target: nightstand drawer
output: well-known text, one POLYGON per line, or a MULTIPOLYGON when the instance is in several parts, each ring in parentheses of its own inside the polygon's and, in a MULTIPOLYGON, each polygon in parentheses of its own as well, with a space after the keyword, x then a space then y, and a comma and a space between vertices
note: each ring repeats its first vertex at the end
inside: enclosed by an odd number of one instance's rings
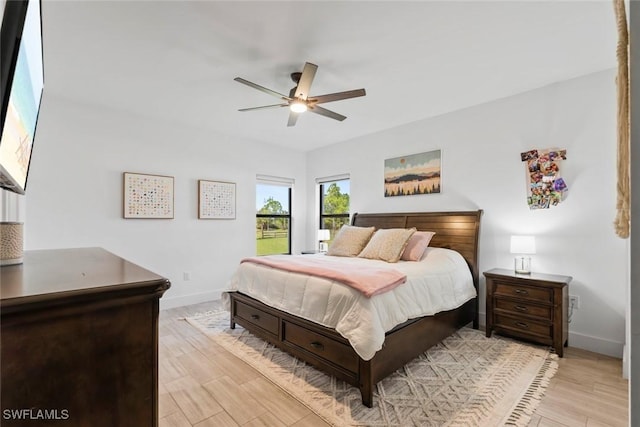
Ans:
POLYGON ((504 282, 496 280, 495 283, 495 294, 500 295, 520 298, 529 300, 549 303, 553 303, 553 290, 548 288, 528 286, 510 282, 504 282))
POLYGON ((542 306, 530 304, 521 300, 496 298, 495 305, 495 311, 502 311, 516 315, 531 316, 551 321, 553 320, 552 313, 552 306, 542 306))
POLYGON ((538 336, 547 337, 551 338, 553 332, 551 324, 547 325, 520 318, 514 318, 495 314, 495 328, 504 328, 515 331, 519 331, 526 334, 530 334, 538 336))

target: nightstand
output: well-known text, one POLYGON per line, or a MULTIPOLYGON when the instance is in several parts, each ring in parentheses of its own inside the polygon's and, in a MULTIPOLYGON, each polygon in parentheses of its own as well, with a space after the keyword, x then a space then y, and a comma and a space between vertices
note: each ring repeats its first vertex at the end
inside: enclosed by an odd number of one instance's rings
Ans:
POLYGON ((563 357, 563 349, 568 343, 568 285, 573 277, 567 276, 535 273, 527 274, 517 274, 513 270, 501 269, 493 269, 483 273, 486 279, 486 334, 489 338, 493 330, 501 334, 552 346, 559 357, 563 357))

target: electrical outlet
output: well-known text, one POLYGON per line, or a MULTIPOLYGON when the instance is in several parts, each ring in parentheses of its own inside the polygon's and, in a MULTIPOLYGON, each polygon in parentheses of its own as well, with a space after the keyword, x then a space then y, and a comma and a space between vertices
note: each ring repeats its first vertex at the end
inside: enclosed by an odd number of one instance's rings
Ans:
POLYGON ((186 281, 190 281, 190 272, 183 272, 183 280, 186 281))
POLYGON ((570 295, 569 297, 569 301, 570 307, 573 307, 573 309, 580 309, 580 297, 575 295, 570 295))

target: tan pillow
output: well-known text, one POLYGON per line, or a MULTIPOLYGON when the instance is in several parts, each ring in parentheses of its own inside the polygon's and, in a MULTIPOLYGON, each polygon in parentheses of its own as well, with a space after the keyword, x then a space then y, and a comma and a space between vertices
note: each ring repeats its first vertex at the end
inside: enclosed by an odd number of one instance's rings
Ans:
POLYGON ((393 263, 397 262, 400 258, 409 240, 416 230, 416 228, 406 229, 401 229, 381 229, 376 232, 366 246, 358 256, 359 257, 371 259, 378 259, 393 263))
POLYGON ((411 237, 408 242, 402 254, 401 259, 408 261, 417 261, 421 260, 432 238, 435 234, 435 232, 425 231, 416 231, 411 237))
POLYGON ((327 252, 327 255, 337 256, 354 257, 360 253, 371 237, 375 229, 374 227, 362 227, 343 225, 332 242, 327 252))

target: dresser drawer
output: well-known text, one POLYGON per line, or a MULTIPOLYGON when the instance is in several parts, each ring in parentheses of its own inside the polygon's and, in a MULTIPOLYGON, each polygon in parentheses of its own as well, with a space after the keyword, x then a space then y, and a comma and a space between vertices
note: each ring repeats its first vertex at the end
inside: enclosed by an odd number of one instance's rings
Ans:
POLYGON ((529 300, 549 303, 553 303, 553 290, 548 288, 528 286, 519 284, 499 281, 495 281, 495 294, 500 295, 520 298, 529 300))
POLYGON ((283 341, 305 350, 325 360, 336 364, 352 372, 358 372, 358 359, 357 355, 349 345, 341 343, 323 335, 310 331, 295 324, 284 321, 283 326, 283 341))
POLYGON ((497 314, 495 316, 495 328, 505 328, 514 331, 518 331, 525 334, 529 334, 541 337, 546 337, 551 338, 553 333, 552 326, 551 324, 546 325, 546 324, 534 322, 527 319, 504 316, 497 314))
POLYGON ((553 319, 552 315, 553 311, 551 306, 546 306, 534 305, 522 300, 519 300, 496 298, 494 308, 497 313, 501 311, 518 315, 535 317, 546 320, 552 321, 553 319))
POLYGON ((278 336, 278 330, 279 318, 256 308, 236 300, 235 301, 235 315, 240 318, 245 320, 250 323, 257 326, 274 335, 278 336))

